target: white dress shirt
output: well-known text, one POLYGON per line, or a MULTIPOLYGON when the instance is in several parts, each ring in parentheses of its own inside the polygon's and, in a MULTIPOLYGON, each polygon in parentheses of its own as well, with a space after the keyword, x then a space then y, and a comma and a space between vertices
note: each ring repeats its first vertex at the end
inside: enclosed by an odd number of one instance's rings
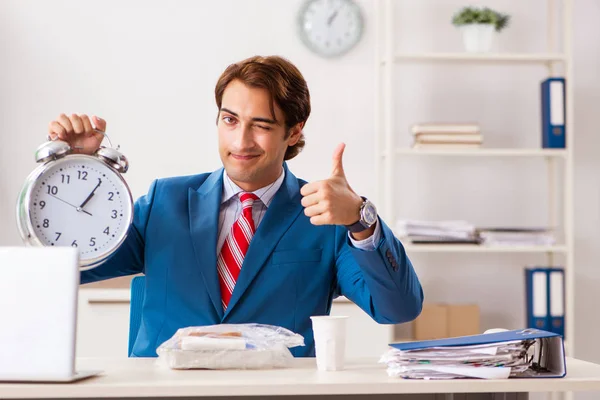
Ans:
MULTIPOLYGON (((241 213, 242 209, 241 202, 237 194, 244 191, 232 181, 224 170, 223 175, 223 183, 222 196, 220 208, 217 249, 217 256, 220 252, 223 244, 233 225, 241 213)), ((256 230, 264 216, 266 211, 283 182, 285 175, 284 168, 276 181, 268 185, 253 192, 259 198, 253 204, 252 213, 256 230)), ((375 244, 378 243, 381 235, 379 224, 377 220, 374 234, 368 238, 360 241, 356 240, 348 233, 352 245, 359 249, 369 251, 375 249, 375 244)))

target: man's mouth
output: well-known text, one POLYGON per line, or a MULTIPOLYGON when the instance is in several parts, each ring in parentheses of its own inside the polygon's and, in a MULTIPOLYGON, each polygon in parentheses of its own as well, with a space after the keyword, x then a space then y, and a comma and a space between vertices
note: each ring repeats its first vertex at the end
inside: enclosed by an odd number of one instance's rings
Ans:
POLYGON ((258 155, 245 155, 230 153, 231 156, 236 159, 239 160, 245 161, 246 160, 250 160, 254 158, 258 157, 258 155))

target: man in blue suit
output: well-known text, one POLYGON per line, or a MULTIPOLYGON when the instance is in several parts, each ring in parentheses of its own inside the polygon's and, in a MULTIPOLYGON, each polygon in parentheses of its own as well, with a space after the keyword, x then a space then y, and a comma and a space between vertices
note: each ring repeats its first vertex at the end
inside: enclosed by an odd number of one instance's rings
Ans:
MULTIPOLYGON (((282 326, 304 336, 306 346, 292 349, 294 356, 314 356, 314 344, 310 316, 328 314, 335 296, 345 295, 379 323, 390 324, 407 322, 417 317, 422 309, 423 293, 419 280, 401 243, 377 214, 375 205, 352 190, 345 177, 342 163, 343 143, 334 151, 332 175, 326 180, 309 183, 295 177, 284 162, 300 153, 305 143, 302 129, 310 114, 310 97, 306 82, 295 66, 281 57, 254 57, 229 66, 220 77, 215 89, 220 156, 224 167, 211 173, 160 179, 153 182, 147 194, 136 201, 133 222, 126 240, 107 262, 80 275, 83 283, 140 273, 146 275, 146 292, 141 325, 133 350, 134 356, 156 356, 156 348, 182 327, 230 323, 260 323, 282 326)), ((61 114, 49 127, 49 136, 67 141, 84 153, 90 154, 99 147, 102 137, 93 127, 104 132, 107 122, 95 116, 61 114)))

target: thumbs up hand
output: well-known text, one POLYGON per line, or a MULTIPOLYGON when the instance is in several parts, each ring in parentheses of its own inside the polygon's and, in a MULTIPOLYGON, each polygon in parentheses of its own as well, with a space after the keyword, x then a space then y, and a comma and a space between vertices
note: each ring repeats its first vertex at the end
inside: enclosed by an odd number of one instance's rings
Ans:
POLYGON ((344 172, 342 160, 345 144, 341 143, 334 151, 333 156, 333 167, 331 176, 324 180, 309 183, 303 186, 300 191, 303 197, 301 203, 305 209, 304 212, 310 218, 310 222, 314 225, 350 225, 356 222, 360 219, 360 208, 363 201, 361 197, 352 190, 348 183, 344 172))

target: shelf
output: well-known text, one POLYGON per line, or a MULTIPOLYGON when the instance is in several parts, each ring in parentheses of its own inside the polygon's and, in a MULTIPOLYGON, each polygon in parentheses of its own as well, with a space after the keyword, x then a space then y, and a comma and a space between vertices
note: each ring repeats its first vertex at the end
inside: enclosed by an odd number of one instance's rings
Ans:
POLYGON ((458 148, 454 149, 448 148, 432 148, 428 149, 424 148, 419 148, 415 149, 411 148, 399 148, 394 152, 399 155, 430 155, 453 156, 496 156, 519 157, 566 157, 568 153, 566 149, 521 149, 491 148, 458 148))
MULTIPOLYGON (((397 55, 393 58, 395 63, 415 61, 430 62, 481 62, 492 63, 496 62, 511 63, 536 63, 545 64, 555 62, 565 62, 566 58, 564 54, 558 53, 466 53, 460 52, 454 53, 405 53, 397 55)), ((386 63, 386 60, 383 60, 382 65, 386 63)))
MULTIPOLYGON (((515 147, 517 143, 493 143, 484 141, 483 147, 456 146, 412 148, 411 133, 405 127, 411 123, 411 113, 395 88, 401 83, 422 79, 421 68, 427 68, 426 78, 433 76, 443 85, 448 78, 448 68, 452 68, 452 74, 461 72, 464 76, 485 70, 491 72, 478 85, 478 90, 491 96, 503 86, 496 81, 494 71, 507 69, 505 73, 520 73, 520 68, 539 72, 536 76, 524 80, 531 88, 515 84, 515 93, 530 94, 544 77, 563 76, 567 82, 574 82, 573 53, 574 0, 547 3, 546 28, 538 34, 546 46, 531 50, 514 48, 482 53, 467 52, 461 44, 458 33, 452 48, 410 48, 404 38, 398 36, 398 23, 394 16, 398 9, 394 1, 377 2, 375 13, 377 23, 375 61, 376 88, 374 130, 377 135, 373 142, 377 151, 376 172, 378 194, 382 199, 382 213, 389 222, 416 215, 445 202, 445 197, 434 198, 432 204, 410 203, 399 209, 395 189, 404 179, 397 163, 430 163, 433 171, 448 168, 443 162, 465 162, 477 164, 495 159, 493 163, 524 163, 522 167, 534 167, 532 171, 547 183, 547 190, 539 191, 547 207, 547 226, 561 227, 561 242, 550 246, 504 246, 461 244, 413 244, 409 239, 396 235, 403 243, 409 257, 424 257, 427 271, 435 271, 436 261, 420 254, 438 254, 443 259, 457 257, 469 264, 485 263, 482 258, 534 258, 543 259, 544 265, 559 265, 565 267, 564 290, 566 320, 565 324, 569 353, 573 354, 576 323, 576 267, 573 244, 575 240, 574 215, 577 205, 574 199, 575 154, 571 145, 576 133, 573 124, 576 111, 572 85, 566 85, 565 99, 566 131, 570 133, 567 149, 544 149, 539 139, 539 130, 484 133, 484 137, 506 134, 515 138, 521 137, 538 138, 526 147, 515 147)), ((423 101, 416 104, 417 111, 432 118, 440 99, 421 93, 419 85, 409 85, 413 96, 421 96, 423 101)), ((484 117, 491 119, 502 115, 503 110, 493 110, 484 117)), ((494 189, 494 179, 489 179, 479 190, 494 189)), ((467 111, 476 112, 478 108, 467 102, 462 106, 467 111)), ((443 182, 434 179, 426 182, 428 186, 434 188, 443 182)), ((537 98, 532 104, 527 104, 526 108, 539 108, 541 99, 537 98)), ((522 114, 536 122, 540 116, 530 112, 522 114)), ((423 183, 417 180, 405 183, 412 186, 423 183)), ((433 29, 428 30, 434 36, 443 34, 433 29)), ((454 102, 461 100, 451 96, 445 101, 454 102)), ((488 315, 494 320, 498 315, 488 315)), ((493 207, 487 212, 494 213, 493 207)))
POLYGON ((427 252, 436 253, 446 253, 451 252, 458 253, 462 252, 467 253, 567 253, 568 250, 566 246, 497 246, 475 245, 459 245, 449 244, 445 245, 425 244, 407 244, 404 246, 408 254, 409 253, 423 253, 427 252))

